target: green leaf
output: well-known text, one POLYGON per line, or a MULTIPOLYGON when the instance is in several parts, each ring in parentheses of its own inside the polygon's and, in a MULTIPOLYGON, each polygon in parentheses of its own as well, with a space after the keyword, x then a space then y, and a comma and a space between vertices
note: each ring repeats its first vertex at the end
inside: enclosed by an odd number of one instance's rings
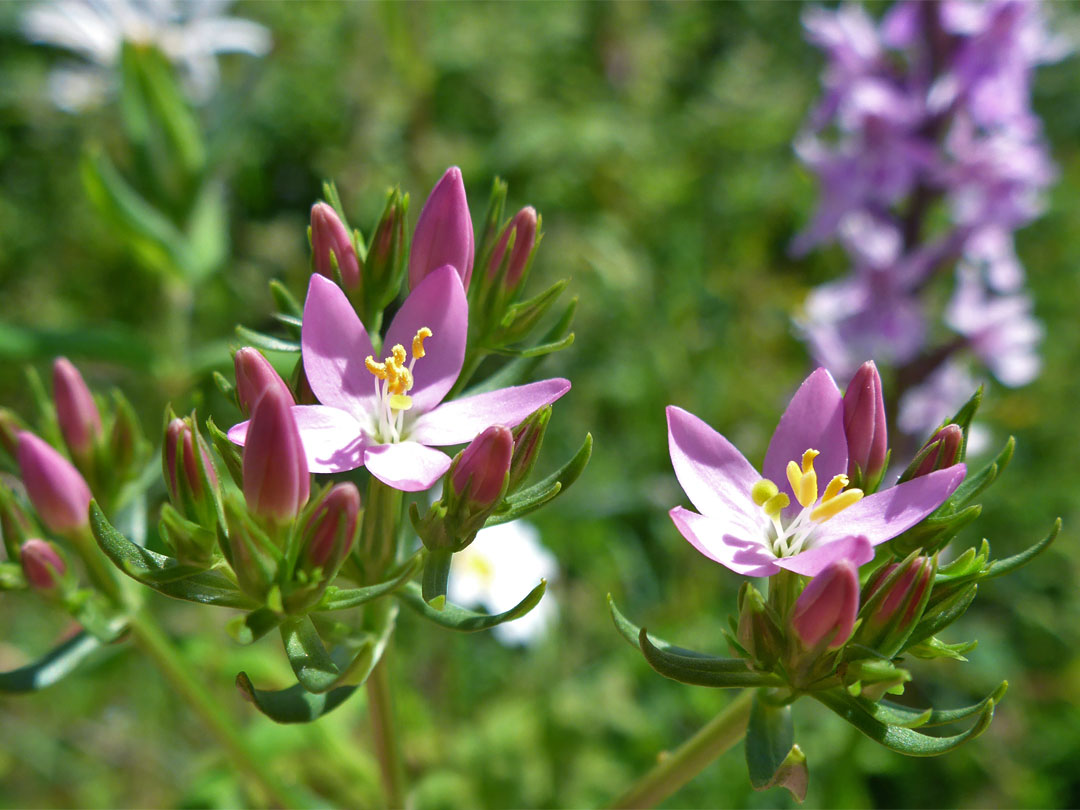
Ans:
POLYGON ((102 642, 92 635, 81 631, 79 634, 61 644, 34 663, 11 671, 0 673, 0 693, 26 693, 43 689, 59 681, 73 671, 90 655, 102 646, 102 642))
POLYGON ((439 610, 445 605, 448 579, 452 560, 452 552, 447 549, 430 550, 425 559, 422 577, 422 596, 431 606, 439 610))
POLYGON ((573 332, 557 341, 537 344, 527 348, 493 347, 489 350, 493 353, 507 356, 523 358, 532 358, 541 357, 567 348, 573 344, 575 336, 573 332))
POLYGON ((538 604, 546 589, 546 580, 543 580, 520 602, 508 611, 492 615, 472 611, 446 602, 440 611, 429 604, 423 598, 421 586, 416 583, 409 583, 403 588, 395 592, 395 596, 404 602, 407 606, 427 619, 446 628, 462 632, 475 632, 488 629, 523 616, 538 604))
POLYGON ((238 324, 235 328, 236 335, 246 344, 267 351, 296 353, 300 351, 300 345, 299 341, 280 338, 255 331, 238 324))
POLYGON ((277 627, 281 624, 283 617, 268 608, 260 608, 245 615, 235 617, 227 623, 226 630, 239 644, 249 645, 277 627))
POLYGON ((288 658, 299 683, 309 692, 322 693, 333 687, 342 672, 330 656, 310 619, 305 616, 300 618, 288 620, 281 627, 281 635, 288 658))
POLYGON ((320 612, 342 610, 359 606, 391 593, 397 590, 414 575, 420 563, 420 555, 412 557, 391 579, 382 583, 354 589, 341 589, 335 586, 329 586, 319 603, 311 610, 320 612))
POLYGON ((188 601, 251 610, 259 607, 258 603, 238 590, 229 578, 217 571, 205 571, 182 579, 157 582, 154 577, 168 576, 157 573, 182 566, 177 560, 141 547, 133 543, 112 526, 96 503, 92 500, 90 508, 90 526, 101 549, 118 568, 129 576, 167 596, 188 601))
POLYGON ((293 316, 298 319, 302 319, 303 315, 303 308, 301 304, 281 282, 275 279, 270 281, 269 285, 271 294, 277 308, 281 313, 293 316))
POLYGON ((926 660, 942 658, 948 658, 964 662, 968 661, 964 654, 974 650, 979 643, 975 640, 952 644, 948 644, 934 637, 930 637, 916 645, 907 646, 905 652, 915 657, 926 660))
POLYGON ((759 692, 754 699, 747 727, 745 748, 747 765, 752 786, 755 790, 761 791, 776 787, 786 787, 799 802, 804 801, 808 784, 808 772, 804 755, 799 747, 794 744, 794 729, 790 705, 773 706, 763 701, 759 692))
POLYGON ((993 561, 979 579, 992 579, 1010 573, 1026 564, 1044 551, 1053 543, 1061 529, 1062 522, 1059 517, 1055 522, 1049 534, 1042 540, 1024 551, 1010 557, 1001 560, 993 561))
MULTIPOLYGON (((639 639, 642 629, 627 619, 619 610, 613 600, 612 596, 608 593, 607 598, 611 615, 616 628, 623 638, 636 649, 641 650, 639 639)), ((650 634, 649 641, 654 647, 663 652, 667 652, 686 657, 711 657, 695 651, 680 647, 650 634)))
POLYGON ((221 267, 227 257, 228 249, 228 235, 227 230, 228 216, 223 183, 212 181, 205 184, 199 194, 187 226, 188 243, 191 249, 192 263, 187 272, 192 284, 197 284, 205 280, 221 267))
POLYGON ((700 654, 684 655, 661 649, 652 644, 645 629, 641 628, 638 639, 640 650, 651 667, 664 676, 687 684, 721 688, 773 685, 780 685, 781 681, 776 676, 751 671, 744 659, 715 658, 700 654))
POLYGON ((956 506, 961 506, 968 503, 980 494, 995 481, 1011 460, 1015 447, 1015 439, 1010 436, 1004 447, 994 459, 976 474, 967 476, 950 498, 949 501, 956 506))
POLYGON ((812 697, 822 703, 870 738, 889 749, 906 755, 924 757, 940 755, 953 750, 984 732, 992 720, 995 702, 990 698, 980 713, 976 722, 968 731, 955 736, 935 737, 918 733, 909 728, 886 724, 869 714, 855 698, 842 691, 829 690, 811 693, 812 697))
POLYGON ((592 433, 586 435, 584 442, 575 455, 560 468, 536 484, 521 490, 508 497, 498 510, 489 517, 485 523, 485 527, 497 525, 517 519, 536 510, 570 487, 580 476, 589 462, 592 449, 592 433))
POLYGON ((916 645, 937 633, 960 618, 974 600, 977 590, 977 584, 973 582, 959 589, 942 602, 937 604, 928 604, 922 619, 912 632, 905 643, 905 649, 916 645))
POLYGON ((926 709, 922 711, 883 700, 875 703, 861 699, 857 699, 861 707, 879 721, 888 725, 904 726, 909 728, 941 726, 962 720, 985 711, 991 702, 995 704, 999 703, 1007 690, 1009 682, 1003 681, 989 696, 974 704, 959 709, 945 710, 926 709))
POLYGON ((261 712, 275 722, 285 724, 312 722, 340 705, 357 690, 356 686, 340 687, 324 694, 313 694, 306 691, 298 684, 280 691, 255 689, 246 673, 240 672, 236 679, 236 684, 242 695, 261 712))

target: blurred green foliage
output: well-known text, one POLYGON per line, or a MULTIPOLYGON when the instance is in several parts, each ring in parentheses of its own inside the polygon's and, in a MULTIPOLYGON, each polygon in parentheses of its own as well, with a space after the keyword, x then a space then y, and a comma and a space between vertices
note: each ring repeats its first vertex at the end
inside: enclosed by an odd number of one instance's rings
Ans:
MULTIPOLYGON (((418 808, 596 806, 609 799, 729 701, 729 694, 678 685, 653 673, 611 628, 603 595, 611 590, 628 613, 670 639, 720 653, 739 578, 702 558, 677 534, 664 512, 682 498, 667 457, 663 407, 673 401, 702 416, 758 461, 784 403, 808 366, 788 320, 812 285, 845 271, 838 251, 793 262, 785 248, 813 206, 814 185, 793 159, 790 143, 818 89, 819 55, 802 41, 798 4, 396 4, 256 3, 236 9, 271 28, 275 49, 264 59, 226 58, 221 90, 199 113, 212 161, 227 189, 231 257, 196 293, 186 376, 161 376, 154 360, 167 351, 170 293, 125 250, 123 240, 101 222, 80 185, 79 160, 91 145, 123 158, 123 130, 115 103, 77 117, 52 108, 46 94, 47 70, 66 56, 27 44, 16 29, 21 4, 0 5, 0 376, 0 402, 26 410, 23 362, 44 368, 56 352, 72 357, 94 387, 122 386, 153 429, 168 398, 179 409, 197 405, 225 425, 235 417, 208 380, 211 369, 228 370, 233 325, 270 326, 269 278, 279 278, 300 295, 308 272, 305 219, 323 178, 333 178, 364 231, 373 226, 388 186, 398 183, 420 201, 447 165, 461 165, 477 221, 494 174, 510 181, 510 207, 532 204, 542 213, 546 233, 532 284, 568 276, 579 303, 576 345, 544 365, 575 383, 553 417, 547 459, 567 458, 587 429, 597 439, 592 464, 576 490, 537 520, 564 573, 554 589, 563 621, 545 642, 528 650, 501 647, 492 637, 441 634, 404 615, 392 663, 407 764, 418 808)), ((913 761, 880 749, 814 704, 796 707, 797 736, 811 767, 809 807, 1072 807, 1080 804, 1079 599, 1077 593, 1080 468, 1072 468, 1080 431, 1071 409, 1079 398, 1080 268, 1080 75, 1069 61, 1039 71, 1035 102, 1062 173, 1045 216, 1018 237, 1046 333, 1044 375, 1022 390, 991 386, 982 419, 997 441, 1017 435, 1017 457, 964 543, 987 536, 1000 556, 1037 540, 1061 514, 1066 529, 1051 552, 1012 578, 992 582, 946 640, 980 639, 970 663, 917 664, 912 702, 960 706, 1008 678, 1012 685, 988 734, 947 758, 913 761)), ((237 806, 254 800, 148 665, 122 647, 45 693, 0 700, 0 806, 237 806)), ((154 599, 196 668, 275 766, 343 805, 362 808, 377 789, 362 698, 310 727, 276 727, 242 702, 231 681, 240 668, 264 683, 288 684, 288 666, 270 638, 252 648, 237 648, 224 633, 225 612, 154 599)), ((786 793, 752 794, 739 748, 723 757, 663 806, 787 806, 786 793)), ((64 630, 35 612, 32 600, 0 599, 0 670, 18 666, 64 630)))

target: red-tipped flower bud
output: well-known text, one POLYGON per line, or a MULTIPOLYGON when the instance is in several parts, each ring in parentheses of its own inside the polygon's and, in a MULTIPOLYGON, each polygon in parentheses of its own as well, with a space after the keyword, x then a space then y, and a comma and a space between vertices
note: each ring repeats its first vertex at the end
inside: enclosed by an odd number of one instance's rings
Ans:
POLYGON ((207 444, 194 428, 192 420, 175 418, 167 426, 163 446, 163 471, 171 502, 182 515, 201 524, 213 523, 216 519, 216 500, 218 493, 218 480, 207 444))
POLYGON ((88 508, 92 496, 89 488, 82 476, 75 467, 47 442, 26 430, 19 434, 17 457, 23 481, 30 499, 43 523, 54 532, 65 533, 88 525, 88 508))
POLYGON ((243 455, 243 490, 248 509, 258 516, 280 523, 291 522, 307 501, 310 493, 310 474, 300 435, 291 412, 292 400, 279 388, 269 387, 256 405, 249 425, 243 455))
POLYGON ((868 483, 876 483, 884 469, 887 456, 887 430, 881 379, 873 361, 867 361, 858 370, 848 386, 844 396, 844 423, 849 455, 848 474, 857 486, 864 486, 868 483))
POLYGON ((460 169, 451 166, 434 187, 419 216, 413 237, 408 267, 410 289, 415 289, 427 274, 447 264, 454 266, 462 280, 464 287, 468 289, 473 267, 475 246, 472 223, 460 169))
POLYGON ((315 269, 319 274, 336 281, 333 267, 336 262, 343 288, 350 291, 357 289, 361 282, 361 271, 352 241, 347 229, 332 206, 320 201, 311 208, 311 235, 315 269))
POLYGON ((795 603, 791 618, 792 629, 803 646, 809 649, 822 645, 834 650, 843 646, 850 637, 859 606, 859 586, 856 566, 847 559, 835 562, 811 580, 795 603))
POLYGON ((506 254, 507 247, 512 234, 514 242, 507 265, 505 280, 506 287, 514 288, 520 280, 526 268, 536 242, 538 218, 535 209, 530 206, 519 211, 505 228, 492 254, 488 269, 488 276, 493 277, 497 274, 506 254))
POLYGON ((66 573, 67 567, 63 559, 53 545, 44 540, 35 538, 27 541, 20 550, 20 561, 25 577, 32 587, 39 590, 50 591, 56 588, 66 573))
POLYGON ((963 432, 958 424, 948 424, 935 433, 918 454, 922 459, 918 464, 910 477, 915 478, 927 475, 932 472, 952 466, 959 462, 963 441, 963 432))
POLYGON ((895 655, 922 614, 931 590, 935 573, 933 560, 924 556, 917 556, 904 563, 890 563, 875 573, 864 592, 863 605, 863 620, 856 635, 858 643, 877 650, 887 657, 895 655))
POLYGON ((262 395, 271 387, 276 388, 285 394, 291 405, 294 401, 291 390, 270 363, 256 348, 244 347, 237 351, 234 357, 237 399, 240 409, 246 416, 250 416, 262 395))
POLYGON ((550 405, 535 412, 513 429, 512 434, 514 444, 507 491, 512 493, 523 483, 535 465, 551 415, 552 409, 550 405))
POLYGON ((348 482, 338 484, 331 488, 312 514, 304 530, 303 556, 309 568, 322 568, 325 575, 332 575, 331 569, 335 570, 350 552, 357 533, 357 520, 361 502, 359 491, 354 484, 348 482))
POLYGON ((55 403, 58 423, 65 442, 74 457, 78 459, 90 459, 95 442, 102 436, 102 423, 100 414, 92 395, 81 375, 72 363, 62 356, 55 360, 53 368, 53 382, 55 403))
POLYGON ((514 450, 513 434, 509 428, 500 425, 487 428, 475 438, 458 457, 450 480, 454 493, 476 507, 483 508, 494 506, 503 493, 514 450))

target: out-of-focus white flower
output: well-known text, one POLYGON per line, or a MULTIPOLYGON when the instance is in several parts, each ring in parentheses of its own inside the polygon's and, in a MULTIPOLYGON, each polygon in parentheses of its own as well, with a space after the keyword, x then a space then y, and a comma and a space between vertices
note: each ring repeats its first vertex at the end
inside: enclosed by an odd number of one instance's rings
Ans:
MULTIPOLYGON (((467 548, 454 555, 448 587, 448 600, 464 606, 479 606, 493 613, 511 609, 543 578, 551 582, 558 574, 555 556, 541 544, 538 528, 525 521, 517 520, 482 530, 467 548)), ((550 589, 536 607, 523 617, 494 627, 494 632, 499 641, 508 645, 527 645, 539 640, 557 618, 558 608, 550 589)))
POLYGON ((32 42, 51 45, 74 52, 88 61, 90 65, 74 63, 58 67, 50 77, 49 87, 53 102, 63 109, 76 112, 104 100, 115 81, 115 72, 124 42, 155 46, 178 67, 191 98, 198 103, 207 101, 216 88, 219 77, 216 56, 222 53, 245 53, 259 57, 268 52, 271 42, 269 31, 258 23, 222 14, 231 0, 58 0, 32 5, 22 18, 22 31, 32 42))

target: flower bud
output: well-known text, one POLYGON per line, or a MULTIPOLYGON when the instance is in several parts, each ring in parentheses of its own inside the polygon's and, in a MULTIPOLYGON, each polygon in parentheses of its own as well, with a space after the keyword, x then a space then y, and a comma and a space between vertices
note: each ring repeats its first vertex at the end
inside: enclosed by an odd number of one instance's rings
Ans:
POLYGON ((209 528, 216 522, 219 485, 208 447, 195 426, 193 418, 173 418, 166 428, 162 455, 164 476, 172 503, 183 516, 209 528))
POLYGON ((932 472, 952 466, 959 462, 964 438, 962 428, 956 424, 948 424, 936 432, 920 451, 916 459, 921 458, 909 478, 915 478, 927 475, 932 472))
POLYGON ((414 290, 428 273, 447 264, 454 266, 467 291, 472 273, 475 247, 472 223, 460 169, 451 166, 434 187, 421 212, 414 232, 409 260, 409 287, 414 290))
POLYGON ((302 555, 309 568, 322 568, 325 574, 342 562, 351 550, 356 538, 361 498, 356 486, 349 481, 332 487, 314 511, 305 528, 302 555))
POLYGON ((456 459, 450 480, 454 494, 466 500, 475 507, 484 508, 493 507, 502 496, 511 464, 514 448, 513 434, 508 427, 498 425, 487 428, 475 438, 456 459))
POLYGON ((255 405, 248 429, 243 455, 243 490, 248 509, 260 517, 279 523, 291 522, 307 501, 310 493, 310 476, 305 453, 299 432, 291 412, 292 400, 282 389, 270 386, 255 405))
POLYGON ((397 188, 390 192, 383 212, 371 238, 364 266, 364 286, 365 304, 370 312, 380 311, 394 300, 400 291, 402 277, 405 271, 406 253, 406 243, 405 224, 409 198, 402 196, 397 188))
POLYGON ((921 616, 929 596, 935 572, 934 562, 926 556, 916 556, 902 563, 891 563, 876 573, 864 592, 862 613, 863 621, 856 634, 856 641, 889 657, 894 656, 921 616))
POLYGON ((251 416, 255 406, 267 389, 272 387, 280 389, 287 397, 289 403, 293 405, 293 396, 288 386, 269 362, 256 348, 244 347, 237 351, 234 357, 234 364, 236 380, 236 391, 239 407, 245 416, 251 416))
POLYGON ((865 488, 867 484, 876 485, 883 473, 887 458, 887 430, 881 379, 873 361, 867 361, 858 369, 847 388, 844 397, 844 424, 849 456, 848 474, 856 486, 865 488))
POLYGON ((95 443, 102 436, 102 424, 101 417, 92 395, 81 375, 72 363, 62 356, 55 360, 53 368, 53 385, 57 419, 62 436, 73 457, 80 460, 88 460, 91 456, 95 443))
POLYGON ((26 541, 20 551, 20 561, 25 577, 33 588, 44 591, 50 591, 56 588, 61 582, 67 571, 67 565, 54 546, 45 540, 35 538, 26 541))
POLYGON ((56 533, 66 533, 88 525, 88 510, 92 495, 84 479, 75 467, 48 443, 28 431, 24 431, 19 434, 17 457, 23 481, 32 504, 45 526, 56 533))
POLYGON ((809 649, 824 645, 831 650, 839 649, 846 643, 852 631, 859 605, 859 586, 856 566, 850 560, 841 560, 833 563, 821 573, 812 579, 797 599, 791 617, 791 626, 796 636, 805 648, 809 649))
POLYGON ((535 412, 513 429, 512 434, 514 444, 507 487, 507 492, 513 492, 521 485, 531 472, 536 462, 551 415, 552 409, 550 405, 535 412))
POLYGON ((349 232, 332 206, 324 202, 318 202, 311 208, 311 235, 313 255, 315 268, 318 273, 336 282, 335 265, 340 276, 340 283, 346 291, 356 290, 361 285, 361 272, 359 262, 349 232))
POLYGON ((765 670, 770 669, 778 657, 778 651, 781 647, 778 629, 764 598, 750 582, 744 582, 738 596, 739 616, 737 627, 737 638, 739 643, 749 655, 752 662, 765 670))
POLYGON ((266 597, 276 578, 277 572, 277 558, 281 555, 275 549, 271 540, 239 504, 237 500, 230 497, 225 502, 224 511, 227 531, 219 536, 224 554, 242 590, 249 595, 260 600, 266 597))
POLYGON ((505 257, 510 238, 513 236, 514 241, 507 264, 506 274, 504 283, 507 288, 515 288, 527 267, 536 242, 538 219, 535 209, 530 206, 520 210, 504 230, 492 254, 488 267, 488 275, 490 279, 497 275, 505 257))

